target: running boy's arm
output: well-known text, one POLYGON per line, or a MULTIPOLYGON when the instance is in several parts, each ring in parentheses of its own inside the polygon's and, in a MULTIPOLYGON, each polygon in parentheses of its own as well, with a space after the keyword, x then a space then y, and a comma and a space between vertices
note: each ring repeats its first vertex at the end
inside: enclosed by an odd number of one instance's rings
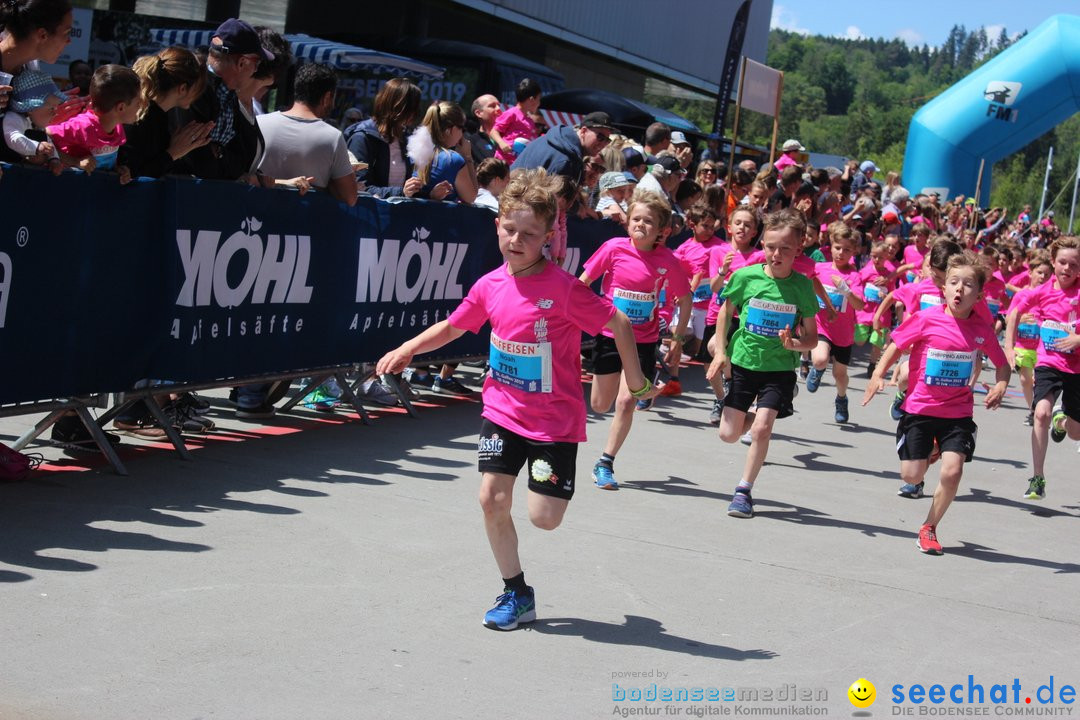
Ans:
POLYGON ((1012 360, 1008 364, 996 366, 996 382, 993 388, 990 389, 985 400, 985 407, 988 409, 995 409, 1000 406, 1011 376, 1011 370, 1012 360))
POLYGON ((1020 314, 1018 306, 1014 306, 1007 316, 1003 345, 1003 349, 1006 355, 1008 362, 1008 366, 1011 367, 1015 365, 1015 344, 1020 314))
POLYGON ((729 366, 729 360, 727 354, 727 329, 730 325, 734 310, 734 302, 726 301, 722 307, 717 319, 713 342, 715 346, 715 353, 706 373, 706 378, 712 383, 714 379, 721 377, 723 372, 729 366))
POLYGON ((816 276, 811 278, 815 293, 824 305, 824 310, 829 321, 835 320, 837 316, 837 312, 824 288, 824 286, 816 276))
POLYGON ((878 330, 882 329, 881 319, 885 313, 889 310, 896 301, 893 292, 889 292, 882 300, 874 314, 872 321, 873 329, 878 330))
POLYGON ((672 334, 672 339, 664 359, 665 364, 679 363, 686 334, 693 307, 693 296, 690 292, 676 299, 679 310, 679 321, 672 334))
POLYGON ((401 372, 408 366, 415 355, 432 351, 445 345, 462 336, 467 331, 452 326, 447 319, 430 327, 420 334, 404 343, 397 348, 385 354, 378 362, 375 370, 380 374, 401 372))
POLYGON ((865 406, 870 402, 876 393, 882 390, 885 384, 884 376, 900 355, 901 351, 895 343, 890 343, 884 351, 882 356, 878 362, 874 372, 869 381, 861 404, 865 406))
POLYGON ((816 320, 814 317, 802 318, 801 325, 801 331, 798 337, 793 337, 790 327, 786 327, 779 332, 779 337, 784 348, 788 350, 797 351, 808 351, 812 350, 817 346, 818 340, 818 336, 816 320))

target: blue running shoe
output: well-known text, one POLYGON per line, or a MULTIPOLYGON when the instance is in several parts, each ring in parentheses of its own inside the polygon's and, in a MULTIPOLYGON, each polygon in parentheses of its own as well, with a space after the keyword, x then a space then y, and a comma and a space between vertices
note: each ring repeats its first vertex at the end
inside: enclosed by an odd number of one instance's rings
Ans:
POLYGON ((752 518, 754 514, 753 505, 753 501, 749 490, 740 488, 736 490, 728 509, 728 515, 733 517, 744 518, 752 518))
POLYGON ((813 393, 817 391, 820 385, 821 380, 824 374, 824 370, 819 370, 815 367, 811 367, 806 378, 806 387, 809 393, 813 393))
POLYGON ((594 466, 592 474, 593 479, 598 488, 608 490, 618 490, 618 485, 615 479, 612 468, 598 462, 594 466))
POLYGON ((849 420, 848 397, 835 397, 835 411, 834 418, 836 423, 847 423, 849 420))
POLYGON ((905 398, 905 394, 897 391, 890 409, 891 416, 894 421, 898 421, 904 417, 905 412, 902 408, 902 404, 905 398))
POLYGON ((535 605, 535 597, 533 588, 529 587, 526 593, 521 593, 511 590, 507 590, 497 598, 495 606, 485 614, 484 625, 489 628, 506 631, 517 629, 518 624, 532 622, 536 620, 535 605))
POLYGON ((921 483, 916 484, 906 483, 901 486, 898 491, 898 496, 912 499, 916 499, 924 497, 924 483, 921 483))

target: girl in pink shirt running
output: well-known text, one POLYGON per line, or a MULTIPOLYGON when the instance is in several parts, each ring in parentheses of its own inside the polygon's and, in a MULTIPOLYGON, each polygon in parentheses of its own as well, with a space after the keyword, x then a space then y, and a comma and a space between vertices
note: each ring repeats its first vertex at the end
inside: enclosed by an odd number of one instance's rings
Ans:
POLYGON ((483 420, 478 446, 478 463, 482 477, 479 497, 489 542, 503 580, 504 590, 483 620, 488 628, 509 630, 536 619, 534 590, 526 585, 518 551, 517 533, 510 513, 515 479, 523 466, 529 466, 528 514, 533 525, 549 531, 559 526, 574 491, 577 445, 585 440, 585 408, 581 390, 580 332, 596 333, 606 327, 612 334, 625 368, 626 384, 633 397, 646 398, 656 393, 638 366, 633 332, 628 318, 568 273, 548 261, 542 253, 556 216, 556 201, 548 186, 548 175, 541 169, 515 172, 501 196, 497 227, 499 247, 506 263, 479 279, 449 318, 434 325, 381 358, 376 368, 379 373, 400 373, 418 354, 431 352, 470 331, 475 332, 491 322, 489 373, 483 385, 483 420))

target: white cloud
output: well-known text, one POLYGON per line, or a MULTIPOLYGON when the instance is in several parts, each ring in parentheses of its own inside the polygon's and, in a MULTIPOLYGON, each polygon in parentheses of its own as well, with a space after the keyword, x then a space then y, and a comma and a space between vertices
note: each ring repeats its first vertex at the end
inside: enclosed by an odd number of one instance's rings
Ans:
POLYGON ((995 43, 1005 26, 1002 24, 996 24, 992 25, 983 26, 987 37, 991 42, 995 43))
POLYGON ((805 36, 810 34, 809 30, 799 26, 799 21, 797 16, 790 10, 782 5, 774 5, 771 18, 770 29, 779 29, 800 34, 805 36))
POLYGON ((844 38, 851 40, 856 40, 861 39, 865 37, 860 29, 857 26, 851 25, 846 28, 844 38))
POLYGON ((910 28, 898 30, 895 37, 905 42, 910 47, 920 46, 925 43, 922 35, 916 31, 910 28))

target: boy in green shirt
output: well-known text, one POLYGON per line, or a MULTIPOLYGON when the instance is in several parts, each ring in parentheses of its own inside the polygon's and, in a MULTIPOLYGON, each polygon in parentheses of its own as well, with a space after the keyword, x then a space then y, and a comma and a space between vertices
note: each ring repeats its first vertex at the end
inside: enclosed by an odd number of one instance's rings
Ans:
POLYGON ((727 513, 734 517, 749 518, 753 516, 752 488, 766 456, 773 425, 779 413, 792 407, 800 352, 814 348, 817 343, 816 315, 818 307, 812 281, 791 268, 803 245, 806 223, 797 211, 782 210, 765 217, 762 245, 766 256, 765 264, 745 267, 733 273, 723 291, 724 305, 717 321, 714 356, 706 374, 709 380, 721 375, 730 363, 732 374, 731 390, 726 398, 719 431, 722 441, 733 443, 749 430, 752 439, 742 475, 727 513), (737 311, 740 324, 728 344, 727 331, 737 311), (756 401, 756 412, 748 412, 756 401))

